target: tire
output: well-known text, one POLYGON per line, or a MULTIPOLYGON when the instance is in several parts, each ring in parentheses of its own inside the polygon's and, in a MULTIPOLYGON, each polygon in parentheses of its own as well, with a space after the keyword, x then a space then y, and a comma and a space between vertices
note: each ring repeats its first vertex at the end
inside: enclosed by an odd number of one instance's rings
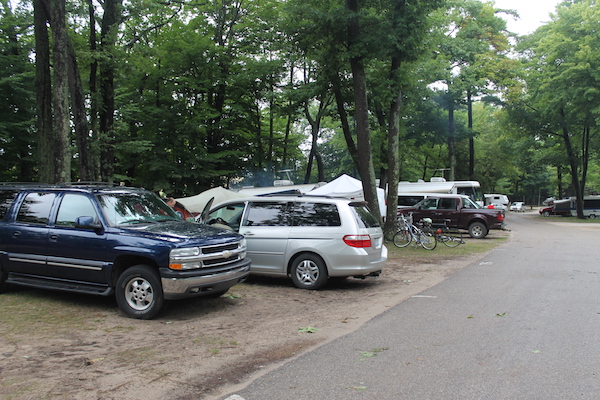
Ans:
POLYGON ((428 234, 423 233, 419 234, 420 243, 422 247, 428 250, 434 250, 437 245, 437 241, 434 236, 429 234, 428 234))
POLYGON ((551 214, 547 211, 544 211, 542 214, 543 217, 549 217, 550 215, 551 214))
POLYGON ((400 248, 406 247, 407 246, 411 243, 412 237, 408 231, 404 229, 399 231, 394 235, 393 240, 394 245, 400 248))
POLYGON ((117 281, 116 292, 116 299, 118 304, 122 311, 130 317, 138 319, 152 319, 160 312, 164 305, 164 298, 160 279, 156 270, 146 265, 137 265, 126 270, 120 275, 117 281))
POLYGON ((481 222, 474 222, 468 227, 469 235, 473 238, 477 239, 481 239, 483 238, 487 235, 488 231, 486 226, 481 222))
POLYGON ((294 259, 291 268, 291 278, 296 287, 303 289, 314 290, 319 289, 324 286, 328 279, 327 269, 325 264, 321 258, 313 254, 301 254, 294 259))
POLYGON ((2 293, 6 292, 8 288, 8 284, 6 281, 7 279, 7 275, 3 268, 0 265, 0 293, 2 293))
POLYGON ((591 219, 595 219, 598 217, 594 214, 590 214, 589 217, 591 219))
POLYGON ((443 238, 443 242, 446 246, 451 248, 456 247, 464 242, 462 238, 462 234, 459 232, 447 232, 442 234, 443 238))

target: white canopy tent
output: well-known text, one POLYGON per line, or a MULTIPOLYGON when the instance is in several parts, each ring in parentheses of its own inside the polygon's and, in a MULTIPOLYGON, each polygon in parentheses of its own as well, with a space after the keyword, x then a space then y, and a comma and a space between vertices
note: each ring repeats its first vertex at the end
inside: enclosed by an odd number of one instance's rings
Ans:
MULTIPOLYGON (((326 184, 306 193, 309 195, 318 195, 336 197, 345 197, 361 201, 364 201, 364 195, 361 181, 344 174, 341 176, 326 184)), ((382 188, 377 188, 377 193, 381 218, 385 218, 386 213, 385 192, 382 188)))
POLYGON ((216 187, 205 191, 197 195, 183 198, 175 199, 185 206, 191 213, 202 213, 206 205, 211 200, 209 199, 214 198, 211 208, 227 200, 246 197, 250 197, 246 194, 242 194, 220 187, 216 187))

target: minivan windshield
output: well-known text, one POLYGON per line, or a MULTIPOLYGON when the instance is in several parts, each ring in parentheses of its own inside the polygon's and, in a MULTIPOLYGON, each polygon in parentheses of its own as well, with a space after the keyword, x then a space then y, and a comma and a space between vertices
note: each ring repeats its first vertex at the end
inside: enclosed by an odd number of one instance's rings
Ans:
POLYGON ((167 205, 156 195, 150 192, 143 192, 135 193, 128 192, 124 193, 105 193, 97 195, 98 201, 102 209, 102 211, 110 226, 116 226, 129 225, 143 223, 149 223, 181 219, 172 208, 167 205))
POLYGON ((367 207, 362 204, 354 203, 350 203, 351 209, 353 210, 360 228, 369 228, 380 227, 380 224, 367 207))

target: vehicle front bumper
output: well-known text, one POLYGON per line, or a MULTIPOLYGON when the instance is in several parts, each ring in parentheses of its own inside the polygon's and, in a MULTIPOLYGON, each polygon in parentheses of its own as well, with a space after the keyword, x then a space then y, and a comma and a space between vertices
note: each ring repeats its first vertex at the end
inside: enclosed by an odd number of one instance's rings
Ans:
POLYGON ((197 276, 173 276, 161 277, 164 298, 169 300, 206 295, 225 291, 236 284, 245 281, 250 272, 250 259, 245 259, 241 264, 225 272, 221 271, 217 271, 212 274, 208 274, 197 276))

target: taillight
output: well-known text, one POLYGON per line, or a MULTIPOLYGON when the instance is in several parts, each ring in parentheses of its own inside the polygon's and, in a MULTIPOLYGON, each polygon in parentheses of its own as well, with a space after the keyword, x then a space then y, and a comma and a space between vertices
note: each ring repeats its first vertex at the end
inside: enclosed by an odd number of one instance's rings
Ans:
POLYGON ((352 247, 361 248, 365 248, 372 247, 372 244, 371 239, 369 235, 347 235, 343 237, 343 241, 348 245, 352 247))
POLYGON ((505 217, 506 216, 502 213, 498 215, 497 218, 498 221, 504 221, 505 217))

